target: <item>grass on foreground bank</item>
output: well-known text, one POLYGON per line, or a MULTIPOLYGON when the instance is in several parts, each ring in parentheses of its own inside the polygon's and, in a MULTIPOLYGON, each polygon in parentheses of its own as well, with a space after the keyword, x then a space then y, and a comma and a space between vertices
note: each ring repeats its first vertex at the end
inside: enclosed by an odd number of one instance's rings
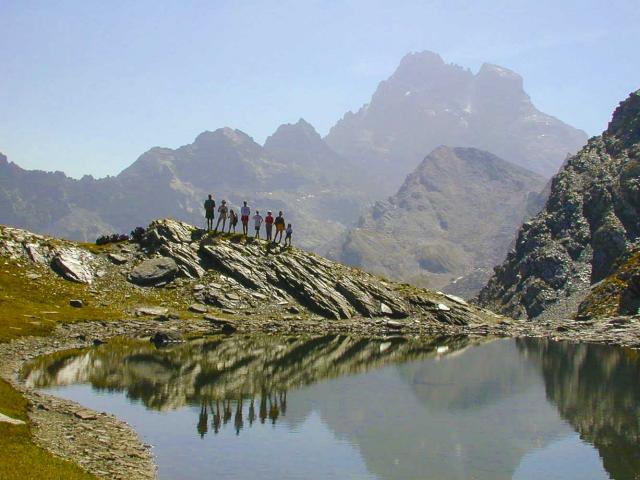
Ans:
MULTIPOLYGON (((14 425, 0 422, 0 479, 56 479, 83 480, 96 478, 86 472, 74 463, 60 459, 33 443, 28 425, 14 425)), ((0 412, 13 418, 28 421, 26 399, 6 382, 0 379, 0 412)))

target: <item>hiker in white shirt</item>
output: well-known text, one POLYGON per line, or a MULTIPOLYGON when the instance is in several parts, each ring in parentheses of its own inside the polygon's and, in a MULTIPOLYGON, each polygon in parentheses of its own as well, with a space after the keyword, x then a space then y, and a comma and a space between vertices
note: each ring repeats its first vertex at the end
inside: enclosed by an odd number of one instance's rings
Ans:
POLYGON ((241 219, 243 231, 243 233, 246 237, 248 234, 248 226, 250 213, 250 209, 247 205, 247 201, 244 201, 240 211, 241 215, 241 219))
POLYGON ((263 217, 258 213, 260 212, 256 210, 256 214, 253 217, 255 229, 255 238, 258 239, 259 237, 261 225, 263 221, 263 217))

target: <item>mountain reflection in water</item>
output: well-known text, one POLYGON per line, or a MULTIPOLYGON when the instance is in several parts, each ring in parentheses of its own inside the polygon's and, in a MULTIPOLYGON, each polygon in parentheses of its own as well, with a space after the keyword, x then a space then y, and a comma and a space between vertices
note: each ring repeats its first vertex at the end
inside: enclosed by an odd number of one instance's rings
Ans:
MULTIPOLYGON (((339 472, 346 477, 371 478, 602 478, 625 479, 639 478, 640 362, 637 351, 596 345, 578 345, 538 339, 501 340, 446 337, 423 339, 395 338, 367 339, 345 336, 301 337, 235 336, 198 339, 159 349, 148 343, 123 340, 89 349, 64 352, 35 360, 23 371, 29 385, 40 388, 89 383, 96 392, 122 392, 151 411, 172 412, 189 406, 197 416, 190 430, 201 440, 226 431, 241 438, 254 427, 269 425, 295 432, 315 415, 337 437, 356 447, 366 473, 339 472), (567 451, 555 451, 576 435, 571 447, 584 457, 563 458, 567 451), (584 471, 592 460, 597 466, 584 471)), ((300 478, 323 478, 320 472, 297 472, 300 478)), ((247 478, 252 477, 251 466, 247 464, 247 478)), ((291 443, 314 441, 306 437, 291 443)), ((163 459, 158 456, 161 477, 163 459)), ((290 461, 285 452, 280 461, 290 461)), ((219 467, 224 458, 215 459, 219 467)))

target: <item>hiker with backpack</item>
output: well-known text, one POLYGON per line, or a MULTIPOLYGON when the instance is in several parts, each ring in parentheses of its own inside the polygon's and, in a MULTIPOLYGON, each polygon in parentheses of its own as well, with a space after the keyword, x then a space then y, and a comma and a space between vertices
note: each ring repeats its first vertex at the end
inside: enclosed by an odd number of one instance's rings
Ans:
POLYGON ((236 226, 238 222, 238 216, 233 209, 230 209, 229 216, 229 228, 228 233, 231 233, 231 229, 233 228, 233 232, 236 233, 236 226))
POLYGON ((225 228, 228 212, 228 208, 226 204, 226 200, 222 200, 220 207, 218 209, 219 217, 215 228, 215 232, 217 232, 219 226, 221 220, 222 222, 222 231, 223 233, 225 228))
POLYGON ((250 209, 248 206, 246 201, 244 201, 240 211, 241 215, 241 219, 243 231, 243 233, 246 237, 248 234, 248 226, 250 213, 250 209))
POLYGON ((255 230, 255 239, 259 239, 260 229, 263 221, 263 217, 258 213, 260 212, 256 210, 256 213, 253 218, 254 222, 255 230))
POLYGON ((285 222, 282 211, 281 210, 275 220, 276 234, 275 234, 273 242, 276 243, 280 243, 282 239, 283 233, 285 229, 285 222))
POLYGON ((207 223, 207 231, 210 231, 213 225, 215 205, 215 201, 213 199, 210 193, 204 203, 205 216, 207 223))
POLYGON ((272 230, 274 219, 271 211, 268 211, 267 215, 265 219, 266 233, 266 240, 268 241, 272 241, 272 230))
POLYGON ((291 223, 289 223, 286 230, 286 234, 284 244, 285 248, 287 246, 291 247, 292 237, 292 235, 293 231, 291 223))

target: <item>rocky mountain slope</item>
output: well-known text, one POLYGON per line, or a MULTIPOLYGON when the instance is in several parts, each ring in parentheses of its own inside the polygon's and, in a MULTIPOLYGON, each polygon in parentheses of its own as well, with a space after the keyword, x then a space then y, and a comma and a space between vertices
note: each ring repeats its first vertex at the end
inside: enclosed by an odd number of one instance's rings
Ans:
MULTIPOLYGON (((50 276, 60 276, 69 281, 85 285, 78 307, 99 305, 120 310, 123 317, 135 315, 205 317, 217 328, 233 330, 253 330, 274 320, 286 320, 289 327, 308 331, 318 324, 321 329, 327 320, 354 321, 356 326, 386 329, 397 331, 457 325, 477 325, 497 322, 493 314, 468 305, 461 299, 383 280, 365 272, 338 264, 299 249, 283 248, 240 236, 212 236, 187 224, 171 220, 159 220, 152 223, 139 243, 127 242, 91 248, 73 243, 37 236, 25 231, 4 227, 1 232, 0 254, 12 261, 25 261, 37 268, 33 281, 48 289, 50 276)), ((341 323, 346 329, 351 323, 341 323)))
POLYGON ((555 174, 568 153, 573 153, 584 144, 587 138, 585 133, 537 110, 524 90, 522 78, 514 72, 496 65, 484 64, 476 74, 457 65, 445 64, 440 56, 432 52, 425 51, 405 56, 397 69, 389 79, 380 83, 370 102, 355 113, 348 112, 332 129, 325 139, 330 146, 348 160, 364 165, 387 194, 392 194, 408 173, 415 168, 427 153, 440 145, 479 148, 548 178, 555 174))
POLYGON ((394 278, 437 289, 448 288, 451 292, 470 298, 486 283, 492 267, 504 258, 513 240, 514 232, 523 220, 537 213, 545 202, 540 192, 544 189, 545 180, 540 176, 503 160, 490 153, 471 148, 439 147, 429 154, 413 173, 409 175, 397 193, 384 202, 377 202, 361 218, 357 228, 350 230, 344 243, 335 255, 343 262, 394 278))
POLYGON ((283 126, 269 138, 264 148, 243 132, 226 128, 200 134, 193 143, 176 149, 153 147, 117 176, 97 180, 87 175, 80 180, 70 179, 63 174, 23 170, 0 155, 0 222, 14 225, 61 237, 93 241, 98 235, 110 232, 127 232, 136 226, 146 224, 150 218, 172 217, 198 224, 203 222, 202 204, 208 193, 213 193, 218 203, 224 198, 237 209, 245 199, 255 209, 285 211, 287 220, 295 224, 302 246, 320 251, 357 219, 362 205, 370 198, 348 187, 345 171, 356 177, 355 168, 339 170, 341 158, 328 147, 309 124, 302 120, 296 124, 283 126))
POLYGON ((606 131, 602 135, 590 139, 587 145, 568 161, 552 182, 550 196, 543 211, 532 220, 524 224, 518 234, 515 249, 509 253, 505 262, 495 269, 495 274, 479 295, 479 303, 514 317, 525 318, 537 318, 542 314, 559 316, 575 314, 579 304, 587 295, 591 294, 581 309, 581 318, 637 313, 637 286, 634 277, 637 267, 634 255, 637 251, 640 229, 640 90, 625 99, 615 111, 606 131))

